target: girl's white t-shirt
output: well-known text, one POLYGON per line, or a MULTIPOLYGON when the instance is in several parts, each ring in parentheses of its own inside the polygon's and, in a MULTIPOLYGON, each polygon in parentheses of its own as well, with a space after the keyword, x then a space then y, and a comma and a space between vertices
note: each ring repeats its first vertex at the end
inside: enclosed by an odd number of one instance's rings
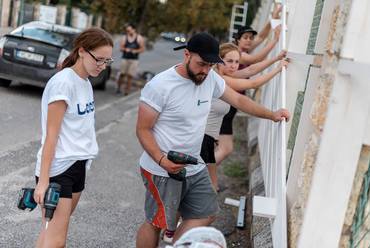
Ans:
POLYGON ((92 87, 90 81, 82 78, 71 68, 66 68, 55 74, 48 82, 43 93, 41 105, 41 114, 42 134, 41 147, 37 155, 37 160, 35 172, 36 177, 40 175, 41 161, 41 156, 46 136, 47 126, 48 105, 53 102, 61 100, 66 101, 67 108, 62 122, 53 160, 49 172, 50 177, 56 176, 64 172, 74 163, 78 160, 89 160, 87 164, 90 166, 92 160, 98 153, 98 148, 95 131, 95 107, 92 87))

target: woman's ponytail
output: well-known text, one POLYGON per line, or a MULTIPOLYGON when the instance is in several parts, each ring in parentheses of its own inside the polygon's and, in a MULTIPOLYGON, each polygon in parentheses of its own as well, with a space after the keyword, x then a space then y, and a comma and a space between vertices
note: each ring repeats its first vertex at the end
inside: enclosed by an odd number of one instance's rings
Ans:
POLYGON ((77 61, 79 56, 78 53, 78 48, 74 48, 70 54, 66 57, 62 64, 62 68, 60 69, 63 69, 67 67, 72 67, 77 61))

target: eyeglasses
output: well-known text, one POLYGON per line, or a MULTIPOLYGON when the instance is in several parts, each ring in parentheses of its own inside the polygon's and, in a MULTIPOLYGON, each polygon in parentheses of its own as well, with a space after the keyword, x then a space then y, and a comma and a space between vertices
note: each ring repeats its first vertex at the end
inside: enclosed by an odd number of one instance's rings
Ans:
POLYGON ((97 59, 90 51, 86 50, 96 62, 97 67, 98 66, 101 66, 105 64, 108 66, 109 66, 115 61, 112 58, 108 59, 97 59))

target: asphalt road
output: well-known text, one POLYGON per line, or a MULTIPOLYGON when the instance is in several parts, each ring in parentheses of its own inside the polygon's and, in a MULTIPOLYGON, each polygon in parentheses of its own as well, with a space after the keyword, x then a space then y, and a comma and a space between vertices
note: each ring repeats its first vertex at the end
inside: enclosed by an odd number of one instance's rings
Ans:
MULTIPOLYGON (((135 136, 136 114, 139 92, 125 97, 114 95, 115 86, 112 80, 108 82, 106 91, 95 91, 96 113, 96 124, 97 136, 100 152, 91 169, 88 173, 86 187, 76 211, 71 219, 67 247, 134 247, 136 231, 140 223, 144 220, 143 205, 143 194, 144 190, 138 170, 138 159, 142 150, 135 136)), ((42 89, 21 85, 12 85, 8 88, 0 88, 0 247, 33 247, 38 233, 41 227, 40 220, 40 208, 30 212, 24 212, 16 208, 19 190, 26 186, 34 187, 34 169, 37 151, 40 146, 40 105, 42 89)), ((173 52, 172 48, 177 44, 165 41, 159 41, 154 45, 154 50, 145 52, 140 58, 140 69, 149 71, 158 72, 176 63, 181 61, 181 52, 173 52)), ((114 67, 119 68, 120 56, 116 45, 114 54, 116 59, 114 67)))
MULTIPOLYGON (((23 85, 11 85, 10 89, 0 88, 0 155, 5 151, 12 149, 18 149, 28 143, 39 139, 41 135, 40 116, 40 102, 42 94, 42 89, 23 85)), ((150 71, 156 73, 160 72, 181 61, 182 52, 176 52, 172 51, 172 47, 178 46, 175 43, 162 40, 159 40, 154 46, 153 50, 144 52, 140 57, 139 71, 150 71)), ((107 91, 95 91, 95 101, 98 107, 112 103, 121 97, 114 94, 115 85, 113 81, 108 82, 107 91)), ((120 57, 121 55, 118 48, 119 38, 121 37, 116 36, 113 57, 115 61, 112 66, 115 72, 119 69, 121 61, 120 57)))

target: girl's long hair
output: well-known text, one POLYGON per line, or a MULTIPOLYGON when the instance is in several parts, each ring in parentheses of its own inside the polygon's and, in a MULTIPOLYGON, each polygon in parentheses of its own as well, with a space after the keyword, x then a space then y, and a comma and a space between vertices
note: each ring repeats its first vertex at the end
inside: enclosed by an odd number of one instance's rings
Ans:
POLYGON ((73 49, 69 55, 63 62, 62 65, 62 69, 73 66, 77 61, 79 57, 78 51, 81 47, 88 51, 93 50, 99 47, 104 46, 109 46, 113 47, 113 41, 111 35, 105 31, 103 29, 94 27, 95 28, 90 28, 84 31, 78 35, 75 39, 73 43, 73 49))

